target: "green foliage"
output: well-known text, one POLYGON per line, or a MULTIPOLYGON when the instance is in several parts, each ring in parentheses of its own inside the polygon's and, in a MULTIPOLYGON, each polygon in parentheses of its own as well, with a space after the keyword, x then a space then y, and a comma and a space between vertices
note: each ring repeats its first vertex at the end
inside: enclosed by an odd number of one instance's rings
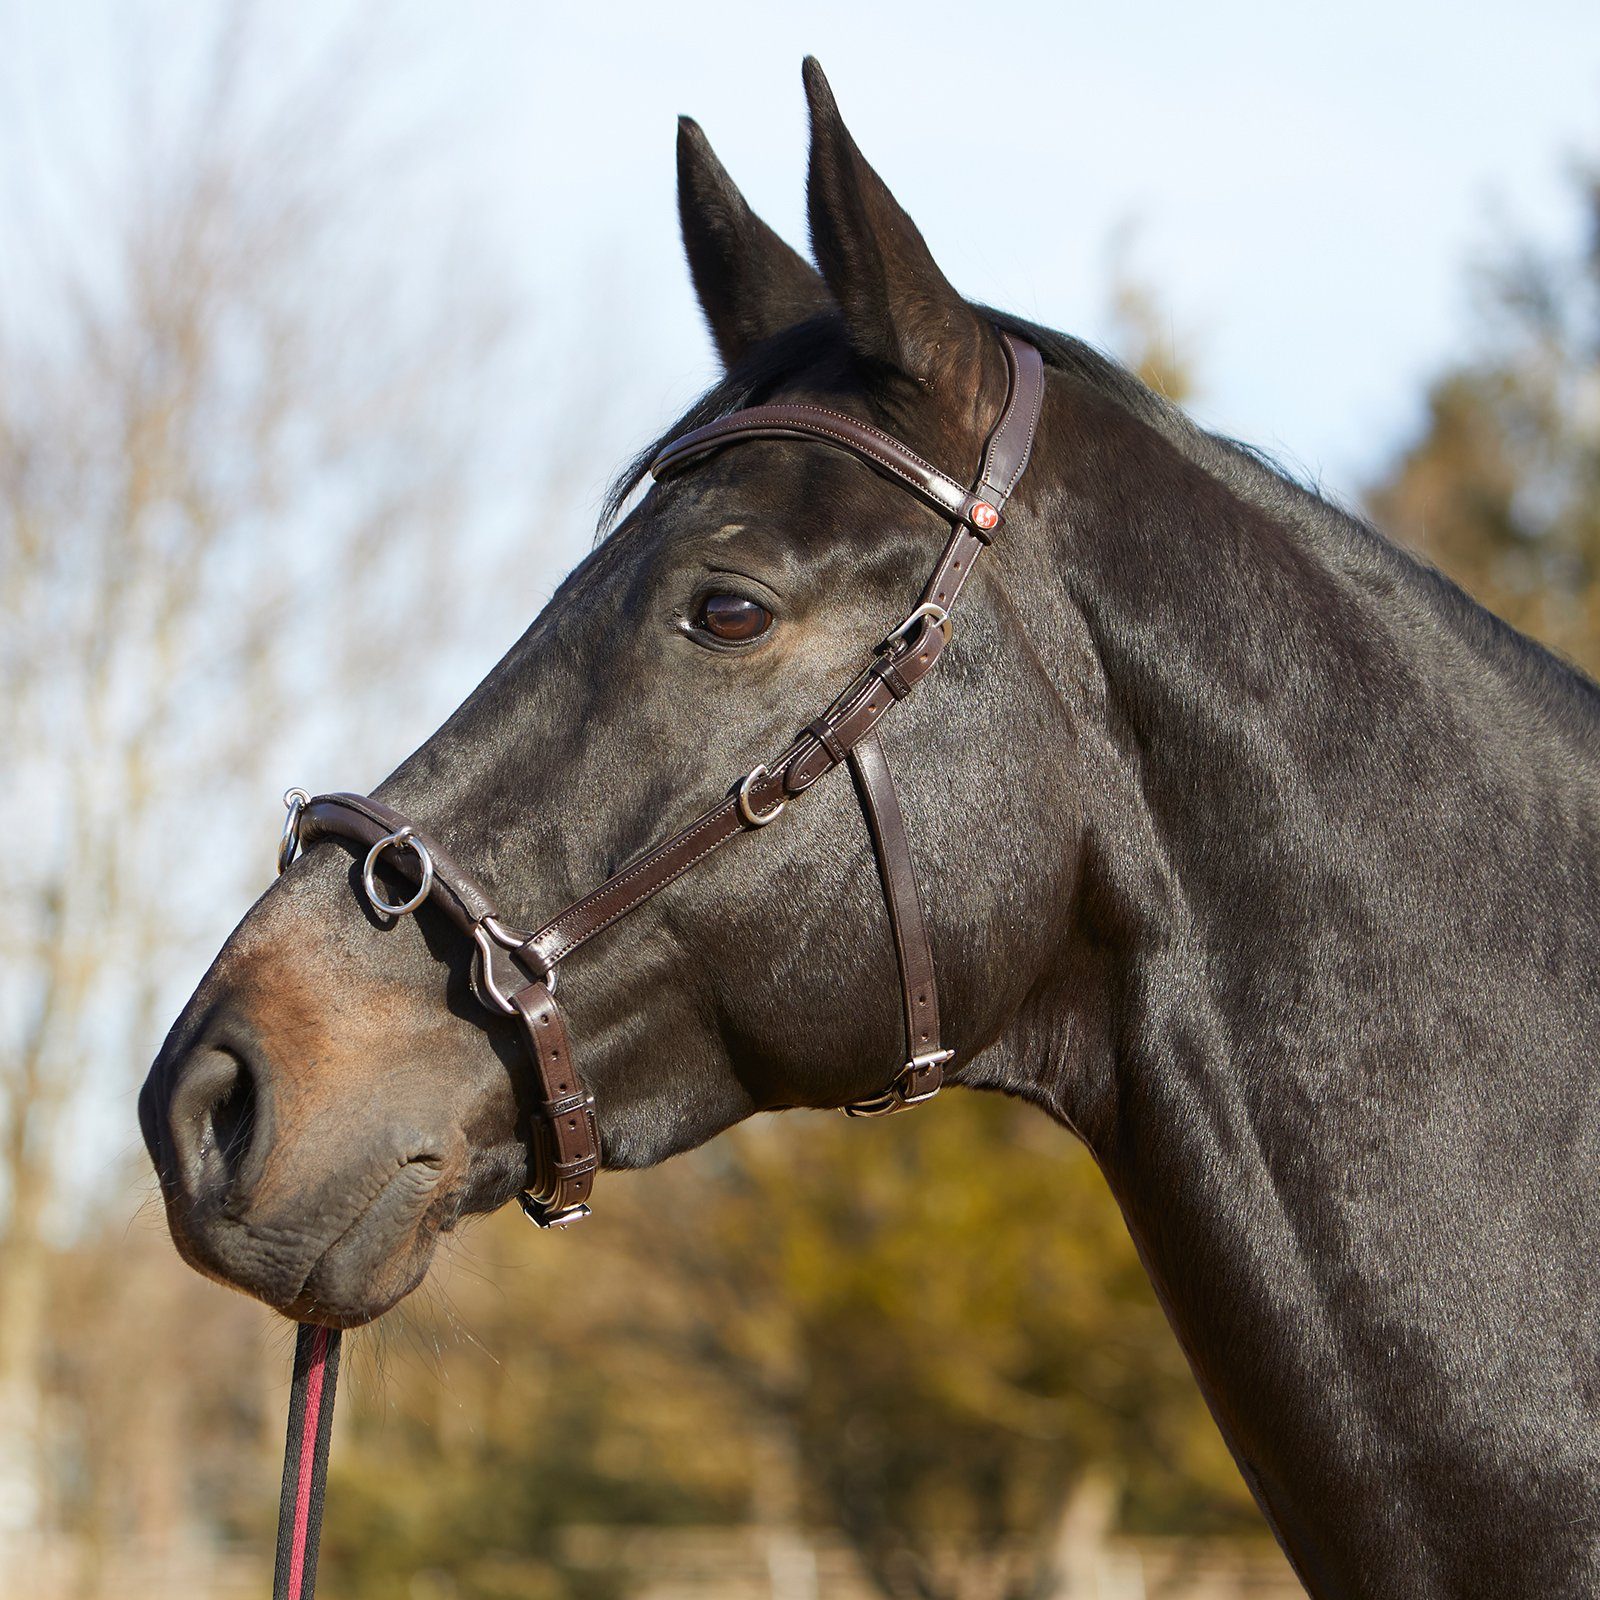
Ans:
POLYGON ((1483 277, 1486 335, 1483 348, 1443 374, 1430 388, 1424 431, 1368 496, 1380 524, 1428 555, 1492 609, 1592 671, 1600 670, 1600 178, 1590 177, 1581 196, 1589 233, 1587 247, 1570 256, 1520 251, 1483 277))

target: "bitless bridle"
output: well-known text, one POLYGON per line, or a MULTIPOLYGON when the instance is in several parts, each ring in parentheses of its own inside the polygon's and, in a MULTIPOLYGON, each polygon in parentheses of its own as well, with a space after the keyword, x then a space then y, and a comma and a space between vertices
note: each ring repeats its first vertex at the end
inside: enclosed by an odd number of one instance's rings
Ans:
MULTIPOLYGON (((292 788, 278 855, 279 874, 312 842, 336 838, 366 848, 360 882, 373 912, 390 922, 432 903, 474 943, 473 988, 488 1012, 515 1018, 537 1080, 538 1101, 530 1139, 531 1181, 518 1201, 539 1227, 564 1227, 585 1217, 601 1151, 593 1098, 581 1085, 555 993, 558 963, 735 838, 766 828, 827 773, 847 762, 853 771, 878 863, 897 957, 905 1024, 906 1056, 882 1092, 842 1107, 851 1116, 880 1116, 926 1101, 938 1092, 953 1052, 941 1042, 935 971, 905 824, 876 724, 928 674, 950 641, 952 610, 977 558, 1003 524, 1003 512, 1029 461, 1044 396, 1044 362, 1030 343, 997 329, 1008 372, 1007 400, 985 444, 977 481, 969 490, 887 433, 844 413, 809 403, 773 403, 738 410, 674 440, 651 462, 651 476, 663 481, 725 446, 754 439, 809 439, 845 449, 949 518, 952 532, 915 607, 876 647, 871 661, 774 762, 754 766, 722 801, 529 934, 507 924, 475 881, 414 823, 379 800, 347 793, 312 796, 292 788), (376 880, 380 863, 416 886, 408 897, 390 902, 376 880)), ((338 1331, 305 1324, 300 1330, 280 1517, 276 1600, 310 1600, 338 1351, 338 1331)))

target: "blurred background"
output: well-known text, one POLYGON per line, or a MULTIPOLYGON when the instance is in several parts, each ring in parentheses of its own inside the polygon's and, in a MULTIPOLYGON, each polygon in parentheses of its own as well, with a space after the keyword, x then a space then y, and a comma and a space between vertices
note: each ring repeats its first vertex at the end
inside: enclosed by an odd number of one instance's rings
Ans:
MULTIPOLYGON (((284 787, 367 788, 430 732, 501 653, 589 546, 606 477, 713 376, 676 238, 673 115, 696 114, 761 213, 803 244, 803 52, 820 54, 855 133, 966 292, 1106 345, 1213 427, 1250 441, 1439 563, 1495 609, 1592 669, 1600 665, 1600 14, 1590 0, 1298 7, 1046 4, 579 7, 483 0, 461 6, 0 1, 0 972, 0 1595, 37 1599, 265 1594, 290 1359, 286 1325, 182 1268, 168 1243, 136 1131, 134 1094, 167 1024, 271 869, 284 787), (1020 174, 1004 228, 976 227, 961 205, 1000 151, 1020 174)), ((321 1582, 329 1599, 558 1600, 562 1597, 1208 1597, 1298 1593, 1214 1431, 1096 1171, 1065 1133, 1034 1113, 955 1094, 919 1115, 868 1126, 800 1114, 747 1127, 657 1172, 609 1179, 598 1215, 573 1236, 544 1237, 504 1214, 466 1231, 413 1300, 347 1345, 321 1582), (963 1158, 976 1145, 1006 1151, 999 1194, 963 1158)))

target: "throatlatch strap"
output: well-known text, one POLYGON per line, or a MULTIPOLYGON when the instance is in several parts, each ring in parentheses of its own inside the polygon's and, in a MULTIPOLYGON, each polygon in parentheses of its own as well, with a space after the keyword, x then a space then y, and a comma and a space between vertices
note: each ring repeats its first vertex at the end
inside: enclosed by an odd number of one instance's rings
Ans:
POLYGON ((340 1356, 341 1332, 312 1324, 300 1324, 297 1334, 278 1527, 273 1600, 313 1600, 324 1499, 330 1434, 340 1356))
POLYGON ((906 1060, 886 1094, 858 1106, 869 1114, 931 1097, 942 1086, 944 1062, 951 1056, 941 1045, 935 969, 907 832, 888 761, 876 732, 869 733, 848 752, 880 869, 901 983, 907 1047, 906 1060))

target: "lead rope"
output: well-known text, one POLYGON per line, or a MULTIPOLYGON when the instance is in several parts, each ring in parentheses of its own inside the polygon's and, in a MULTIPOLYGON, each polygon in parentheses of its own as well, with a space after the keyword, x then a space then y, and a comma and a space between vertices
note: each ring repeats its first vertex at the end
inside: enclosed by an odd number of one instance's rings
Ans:
POLYGON ((297 1333, 278 1524, 273 1600, 313 1600, 325 1489, 329 1442, 339 1364, 341 1332, 313 1324, 299 1324, 297 1333))

